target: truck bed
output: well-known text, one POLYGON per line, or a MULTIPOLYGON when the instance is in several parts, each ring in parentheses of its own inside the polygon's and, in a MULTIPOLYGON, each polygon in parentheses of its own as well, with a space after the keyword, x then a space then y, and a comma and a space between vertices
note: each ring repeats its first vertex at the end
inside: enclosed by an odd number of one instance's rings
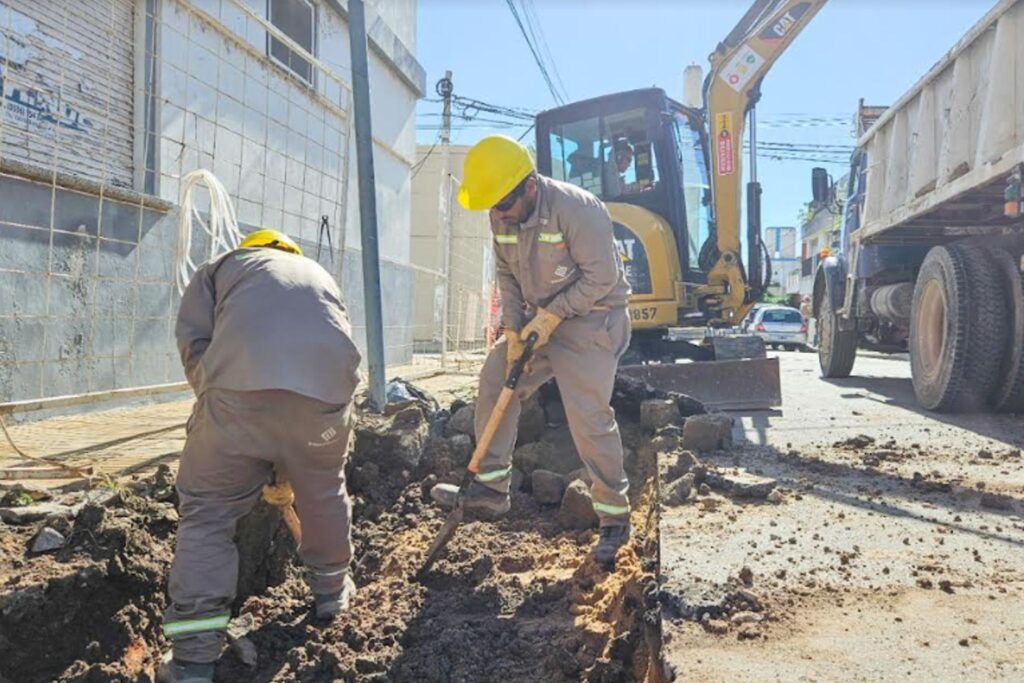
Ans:
POLYGON ((1005 179, 1024 161, 1024 0, 1001 0, 916 84, 890 108, 858 141, 858 148, 867 154, 867 195, 856 239, 864 243, 892 243, 939 242, 978 232, 994 232, 1012 221, 1002 215, 1005 179))

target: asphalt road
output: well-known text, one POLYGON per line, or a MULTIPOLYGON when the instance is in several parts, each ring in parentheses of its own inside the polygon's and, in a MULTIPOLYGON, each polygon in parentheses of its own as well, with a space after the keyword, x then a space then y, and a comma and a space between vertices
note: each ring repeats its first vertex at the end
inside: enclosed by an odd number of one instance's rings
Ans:
POLYGON ((1024 424, 1018 416, 932 414, 915 406, 907 359, 866 354, 858 357, 853 376, 843 380, 820 380, 815 353, 781 353, 783 409, 736 415, 733 450, 703 455, 705 462, 776 479, 782 497, 775 503, 739 500, 707 491, 681 506, 664 509, 661 524, 663 585, 673 607, 667 611, 665 655, 683 681, 1023 681, 1024 611, 1019 608, 1024 585, 1024 424), (764 606, 756 616, 735 617, 743 567, 748 585, 764 606))

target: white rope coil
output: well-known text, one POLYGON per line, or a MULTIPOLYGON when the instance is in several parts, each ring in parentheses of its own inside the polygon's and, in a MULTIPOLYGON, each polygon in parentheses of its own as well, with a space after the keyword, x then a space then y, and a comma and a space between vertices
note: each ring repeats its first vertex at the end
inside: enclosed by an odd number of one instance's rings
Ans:
POLYGON ((176 260, 176 282, 179 293, 183 293, 198 266, 191 259, 192 246, 193 220, 209 237, 209 251, 208 260, 236 248, 243 238, 238 226, 235 209, 228 193, 220 181, 209 170, 199 169, 189 173, 183 178, 179 204, 178 234, 176 260), (199 185, 205 185, 210 197, 209 222, 204 219, 194 202, 193 193, 199 185))

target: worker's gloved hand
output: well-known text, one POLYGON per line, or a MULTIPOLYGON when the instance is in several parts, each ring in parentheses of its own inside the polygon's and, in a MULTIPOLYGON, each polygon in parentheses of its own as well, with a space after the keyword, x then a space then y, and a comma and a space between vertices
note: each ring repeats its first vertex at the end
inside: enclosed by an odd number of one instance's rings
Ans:
POLYGON ((537 339, 534 345, 534 350, 539 349, 548 343, 551 335, 563 320, 559 316, 543 308, 538 308, 534 318, 519 332, 522 340, 528 339, 531 334, 536 333, 537 339))
POLYGON ((523 338, 518 331, 506 328, 503 332, 506 343, 506 373, 510 370, 513 364, 521 357, 524 350, 524 345, 523 338))
POLYGON ((278 481, 273 484, 264 485, 262 492, 263 498, 270 504, 277 507, 282 508, 293 505, 295 497, 291 485, 286 481, 278 481))

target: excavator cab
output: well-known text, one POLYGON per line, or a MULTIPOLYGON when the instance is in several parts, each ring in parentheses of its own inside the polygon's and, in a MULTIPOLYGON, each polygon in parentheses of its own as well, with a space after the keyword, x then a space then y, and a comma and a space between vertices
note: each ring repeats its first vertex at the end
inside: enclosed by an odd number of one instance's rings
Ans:
POLYGON ((702 113, 671 101, 661 89, 649 88, 605 96, 546 111, 537 116, 537 163, 541 174, 578 185, 605 201, 613 218, 615 237, 633 293, 629 307, 634 330, 659 330, 680 325, 703 326, 705 321, 687 292, 707 281, 699 253, 711 234, 711 203, 705 127, 702 113))

